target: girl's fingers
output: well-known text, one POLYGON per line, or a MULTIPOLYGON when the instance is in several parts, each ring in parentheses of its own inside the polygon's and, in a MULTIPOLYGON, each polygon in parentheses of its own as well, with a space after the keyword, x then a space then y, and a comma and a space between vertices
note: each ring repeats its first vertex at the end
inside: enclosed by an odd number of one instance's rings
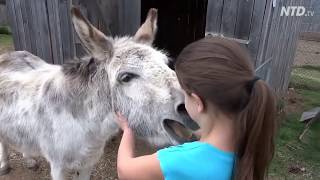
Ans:
POLYGON ((124 119, 124 117, 121 113, 117 112, 117 118, 121 121, 127 121, 125 117, 124 119))
POLYGON ((128 128, 128 124, 127 120, 120 112, 116 112, 117 120, 118 125, 120 126, 122 130, 124 130, 128 128))
POLYGON ((117 112, 116 115, 119 120, 123 119, 122 118, 122 116, 120 112, 117 112))

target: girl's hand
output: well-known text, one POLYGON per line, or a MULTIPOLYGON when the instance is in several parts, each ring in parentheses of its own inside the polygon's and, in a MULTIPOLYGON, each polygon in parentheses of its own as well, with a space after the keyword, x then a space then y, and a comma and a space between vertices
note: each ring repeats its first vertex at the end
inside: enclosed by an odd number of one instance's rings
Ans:
POLYGON ((134 151, 135 147, 135 137, 131 129, 129 128, 127 119, 120 113, 116 111, 117 122, 121 129, 124 131, 122 137, 119 147, 118 151, 117 162, 117 170, 119 179, 164 179, 160 166, 160 164, 156 152, 152 155, 148 155, 139 157, 135 157, 134 151), (147 174, 144 170, 148 169, 147 174))
POLYGON ((116 113, 117 117, 117 122, 120 127, 123 131, 130 129, 128 125, 128 120, 119 112, 116 113))

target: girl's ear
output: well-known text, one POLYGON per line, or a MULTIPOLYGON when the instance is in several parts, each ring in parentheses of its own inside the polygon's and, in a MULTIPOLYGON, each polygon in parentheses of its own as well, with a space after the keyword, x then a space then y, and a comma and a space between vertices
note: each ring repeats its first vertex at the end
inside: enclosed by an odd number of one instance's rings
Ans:
POLYGON ((196 109, 198 113, 202 113, 205 109, 204 108, 204 103, 200 97, 196 94, 195 93, 191 93, 191 96, 194 102, 197 106, 196 108, 198 109, 196 109))

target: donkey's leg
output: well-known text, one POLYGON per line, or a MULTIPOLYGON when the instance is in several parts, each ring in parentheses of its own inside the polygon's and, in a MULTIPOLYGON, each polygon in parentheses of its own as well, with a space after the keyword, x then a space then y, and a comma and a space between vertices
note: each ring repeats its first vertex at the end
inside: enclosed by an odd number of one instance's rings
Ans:
POLYGON ((33 170, 37 170, 39 166, 38 165, 37 161, 27 154, 25 153, 23 153, 24 160, 27 168, 33 170))
POLYGON ((90 180, 91 173, 92 167, 88 168, 85 168, 81 170, 77 171, 73 177, 73 180, 90 180))
POLYGON ((8 151, 6 145, 4 143, 0 142, 0 176, 4 175, 9 173, 10 169, 8 162, 8 151))
POLYGON ((65 178, 65 172, 63 168, 58 165, 51 163, 50 164, 51 170, 51 174, 52 180, 64 180, 65 178))

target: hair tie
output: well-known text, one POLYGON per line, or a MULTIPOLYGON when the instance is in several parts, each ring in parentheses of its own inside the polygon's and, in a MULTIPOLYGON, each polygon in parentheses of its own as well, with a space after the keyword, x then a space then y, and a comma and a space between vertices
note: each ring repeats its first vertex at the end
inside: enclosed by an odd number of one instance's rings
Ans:
POLYGON ((250 80, 253 82, 251 82, 253 86, 259 79, 260 81, 260 77, 257 76, 255 76, 253 80, 250 80))
POLYGON ((257 81, 261 79, 259 78, 261 77, 255 76, 253 80, 252 78, 252 80, 248 82, 247 86, 247 90, 251 93, 254 86, 257 81))
MULTIPOLYGON (((259 80, 261 79, 257 76, 255 76, 252 80, 248 81, 245 87, 246 87, 248 93, 251 94, 255 84, 258 80, 259 80)), ((240 106, 241 111, 242 110, 247 106, 250 101, 250 96, 249 99, 245 101, 243 100, 240 106)))

